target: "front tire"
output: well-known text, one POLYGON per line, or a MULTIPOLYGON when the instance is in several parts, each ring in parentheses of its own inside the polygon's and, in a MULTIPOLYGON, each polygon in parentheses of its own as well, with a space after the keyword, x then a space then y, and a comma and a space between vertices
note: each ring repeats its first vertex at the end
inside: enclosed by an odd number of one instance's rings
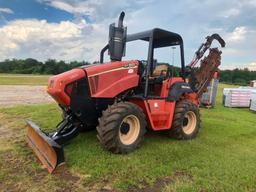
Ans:
POLYGON ((103 110, 102 116, 99 120, 99 124, 97 127, 97 133, 98 131, 97 137, 104 148, 114 153, 128 153, 139 147, 143 140, 146 129, 146 124, 145 117, 143 111, 139 107, 134 104, 127 102, 119 102, 121 103, 116 103, 110 106, 104 111, 103 110))
POLYGON ((200 118, 199 109, 196 105, 189 101, 181 101, 176 104, 176 105, 174 114, 172 127, 170 131, 170 136, 175 138, 178 139, 185 140, 189 140, 194 138, 197 136, 200 126, 200 118))

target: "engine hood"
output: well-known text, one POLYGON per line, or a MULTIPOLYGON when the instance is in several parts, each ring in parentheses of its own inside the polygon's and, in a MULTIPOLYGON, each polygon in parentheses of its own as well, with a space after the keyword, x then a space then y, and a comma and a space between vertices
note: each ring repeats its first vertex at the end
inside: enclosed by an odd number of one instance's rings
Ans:
POLYGON ((86 75, 85 71, 82 69, 77 68, 57 75, 55 75, 49 78, 48 83, 47 91, 50 96, 60 104, 65 106, 69 106, 70 102, 70 98, 68 94, 67 94, 65 90, 67 86, 75 81, 76 81, 85 77, 86 75))
POLYGON ((88 76, 91 76, 105 73, 112 72, 114 70, 123 70, 136 67, 138 66, 138 61, 136 60, 132 60, 128 61, 122 61, 110 62, 99 64, 94 64, 82 66, 81 68, 85 70, 88 76))
POLYGON ((89 87, 90 87, 90 93, 91 97, 98 98, 112 98, 116 96, 122 92, 137 86, 139 78, 138 72, 138 68, 139 62, 136 60, 131 60, 129 61, 119 61, 100 64, 83 67, 87 75, 89 87))

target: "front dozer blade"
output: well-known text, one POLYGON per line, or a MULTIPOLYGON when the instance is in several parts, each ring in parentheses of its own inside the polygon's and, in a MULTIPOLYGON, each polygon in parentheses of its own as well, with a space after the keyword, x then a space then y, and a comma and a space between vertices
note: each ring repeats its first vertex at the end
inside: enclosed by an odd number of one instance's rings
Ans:
POLYGON ((43 132, 36 124, 29 120, 27 120, 28 131, 27 132, 27 140, 28 144, 33 150, 36 155, 41 162, 47 169, 49 173, 51 173, 59 166, 63 164, 64 164, 64 152, 62 146, 57 143, 50 137, 43 132))

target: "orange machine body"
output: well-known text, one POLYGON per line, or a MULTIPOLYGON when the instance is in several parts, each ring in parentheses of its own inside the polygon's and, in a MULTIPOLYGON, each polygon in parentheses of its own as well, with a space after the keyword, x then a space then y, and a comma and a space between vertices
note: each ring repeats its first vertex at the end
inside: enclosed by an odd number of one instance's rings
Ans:
MULTIPOLYGON (((139 83, 139 77, 138 70, 139 62, 135 60, 130 61, 120 61, 109 63, 90 65, 74 69, 64 73, 54 76, 49 79, 47 92, 61 105, 69 108, 70 104, 69 85, 78 80, 81 80, 88 84, 90 98, 114 98, 125 91, 137 87, 139 83)), ((142 108, 147 118, 148 123, 148 127, 154 130, 163 130, 170 129, 172 125, 176 101, 166 101, 171 86, 175 83, 185 81, 180 77, 175 77, 164 80, 160 86, 155 88, 155 93, 160 99, 140 99, 132 98, 128 100, 142 108)), ((182 96, 182 99, 187 99, 198 105, 198 99, 196 93, 190 93, 182 96)))
POLYGON ((102 64, 90 65, 84 67, 78 68, 56 75, 49 78, 47 92, 60 104, 66 106, 70 106, 70 98, 68 92, 68 85, 80 79, 84 79, 88 82, 90 94, 91 98, 114 98, 115 96, 128 89, 138 86, 139 76, 137 73, 138 69, 138 61, 121 61, 117 62, 107 63, 102 64))
MULTIPOLYGON (((182 78, 178 77, 174 77, 163 81, 163 83, 161 88, 159 91, 160 95, 160 99, 147 99, 143 100, 139 99, 133 99, 129 101, 133 103, 134 103, 142 108, 147 118, 148 127, 155 131, 167 130, 171 128, 173 120, 174 111, 175 109, 176 101, 166 101, 168 100, 164 99, 168 97, 169 90, 171 86, 175 83, 180 82, 184 82, 182 78)), ((181 99, 189 100, 193 102, 194 104, 199 105, 198 99, 196 94, 194 93, 191 93, 183 95, 181 99)))

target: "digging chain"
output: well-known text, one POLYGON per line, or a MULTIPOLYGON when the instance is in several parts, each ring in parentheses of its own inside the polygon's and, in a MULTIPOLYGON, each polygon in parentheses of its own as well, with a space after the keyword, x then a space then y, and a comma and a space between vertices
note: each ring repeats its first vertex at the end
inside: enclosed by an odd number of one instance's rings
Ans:
POLYGON ((195 85, 195 89, 197 90, 198 97, 200 97, 206 90, 208 85, 212 79, 214 75, 214 72, 217 71, 218 67, 221 63, 221 54, 222 52, 217 49, 219 48, 211 48, 213 49, 209 49, 209 55, 203 58, 200 63, 200 67, 198 69, 194 74, 195 85))

